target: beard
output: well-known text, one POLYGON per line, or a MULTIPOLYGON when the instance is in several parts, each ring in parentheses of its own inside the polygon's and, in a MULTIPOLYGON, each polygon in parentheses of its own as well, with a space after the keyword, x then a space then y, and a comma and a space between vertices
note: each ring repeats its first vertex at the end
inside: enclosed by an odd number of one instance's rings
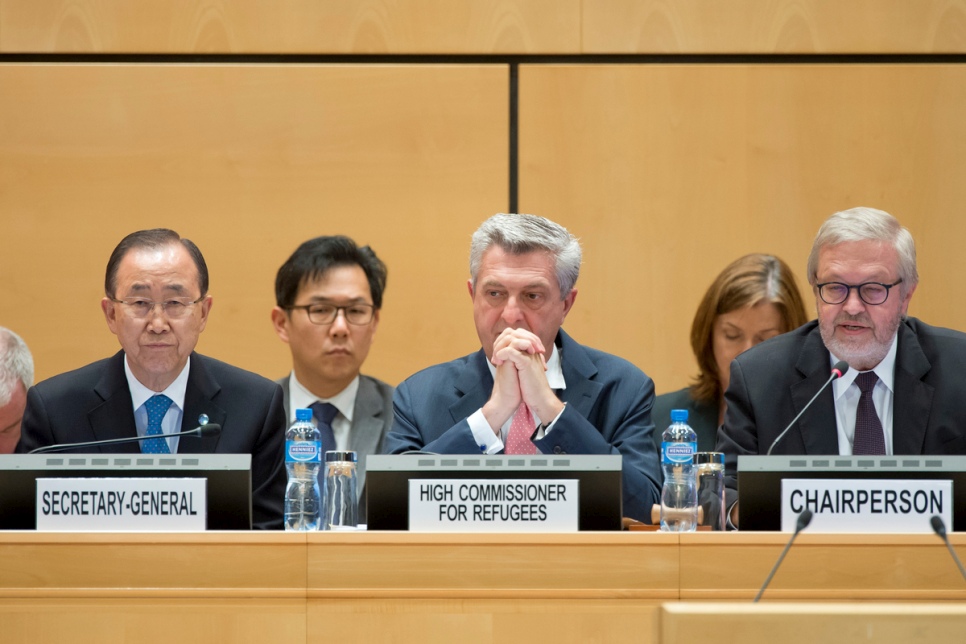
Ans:
POLYGON ((820 323, 820 334, 827 349, 836 357, 849 363, 852 368, 858 371, 870 370, 880 363, 886 356, 890 349, 897 330, 904 316, 899 311, 895 318, 887 322, 884 327, 873 327, 868 317, 864 315, 853 316, 843 313, 837 316, 831 325, 820 323), (853 338, 839 338, 835 336, 835 328, 841 324, 847 324, 851 322, 861 323, 870 327, 872 331, 872 337, 863 339, 853 338))

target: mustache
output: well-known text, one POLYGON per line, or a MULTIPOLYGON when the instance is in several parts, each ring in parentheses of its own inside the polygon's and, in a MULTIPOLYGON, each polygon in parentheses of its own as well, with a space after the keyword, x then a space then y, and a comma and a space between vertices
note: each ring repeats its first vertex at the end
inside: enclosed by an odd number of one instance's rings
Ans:
POLYGON ((871 321, 866 314, 861 314, 853 316, 846 313, 842 313, 834 319, 834 325, 854 323, 859 323, 871 326, 871 321))

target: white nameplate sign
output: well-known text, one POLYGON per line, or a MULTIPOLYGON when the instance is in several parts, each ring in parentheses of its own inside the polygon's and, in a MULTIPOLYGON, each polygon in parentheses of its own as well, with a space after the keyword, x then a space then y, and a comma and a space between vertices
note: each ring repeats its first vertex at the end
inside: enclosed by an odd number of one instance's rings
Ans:
POLYGON ((409 530, 431 532, 578 532, 578 480, 521 479, 409 479, 409 530))
POLYGON ((952 481, 925 479, 912 480, 872 479, 784 479, 782 483, 782 531, 793 532, 798 516, 804 509, 810 509, 814 514, 808 530, 813 532, 931 533, 930 517, 939 515, 947 526, 952 526, 953 497, 952 492, 952 481))
POLYGON ((195 477, 175 478, 122 478, 38 478, 36 493, 36 528, 41 531, 202 531, 206 529, 207 479, 195 477))

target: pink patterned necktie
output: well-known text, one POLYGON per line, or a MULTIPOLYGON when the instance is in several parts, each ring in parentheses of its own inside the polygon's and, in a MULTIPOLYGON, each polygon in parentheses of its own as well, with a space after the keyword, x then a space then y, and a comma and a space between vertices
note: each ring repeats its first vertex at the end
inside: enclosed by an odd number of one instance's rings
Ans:
POLYGON ((521 403, 513 417, 507 437, 505 449, 505 454, 522 455, 538 454, 538 450, 531 440, 535 427, 534 419, 526 403, 521 403))

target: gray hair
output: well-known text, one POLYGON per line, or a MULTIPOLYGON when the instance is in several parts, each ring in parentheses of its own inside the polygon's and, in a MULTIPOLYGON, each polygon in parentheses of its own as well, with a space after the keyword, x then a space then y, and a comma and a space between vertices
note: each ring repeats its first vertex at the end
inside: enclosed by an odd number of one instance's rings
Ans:
POLYGON ((10 402, 18 381, 23 383, 25 389, 33 385, 34 367, 32 356, 25 342, 16 333, 0 326, 0 407, 10 402))
POLYGON ((507 214, 499 213, 487 219, 472 236, 470 259, 470 271, 474 289, 484 254, 492 245, 498 245, 504 252, 515 255, 543 251, 552 255, 561 298, 565 298, 573 288, 579 276, 582 254, 579 241, 563 227, 545 218, 528 214, 507 214))
POLYGON ((915 243, 909 230, 901 225, 896 218, 884 211, 866 207, 858 207, 835 213, 823 223, 814 241, 807 263, 807 275, 809 283, 814 286, 817 281, 818 257, 822 248, 846 242, 873 241, 883 242, 891 244, 897 252, 899 260, 899 276, 902 280, 901 289, 903 293, 918 283, 915 243))

